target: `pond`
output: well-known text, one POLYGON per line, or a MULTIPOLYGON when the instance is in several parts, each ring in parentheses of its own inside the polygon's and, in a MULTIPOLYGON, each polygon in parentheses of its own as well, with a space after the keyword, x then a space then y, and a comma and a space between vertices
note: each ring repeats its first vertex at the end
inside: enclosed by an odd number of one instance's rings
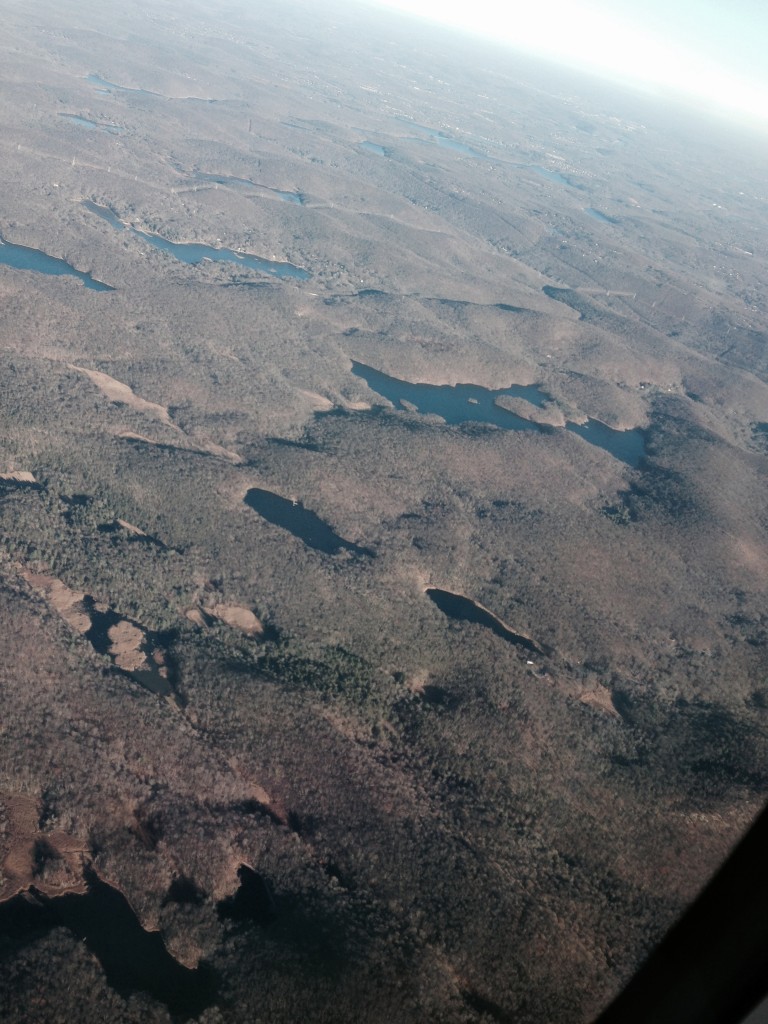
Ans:
POLYGON ((494 634, 511 643, 523 648, 530 653, 543 654, 543 650, 529 638, 515 632, 490 611, 467 597, 436 588, 427 588, 426 594, 444 615, 457 621, 478 624, 491 630, 494 634))
POLYGON ((52 276, 72 276, 80 280, 86 288, 99 292, 114 291, 112 287, 93 278, 90 273, 79 271, 64 260, 50 255, 37 249, 8 242, 0 236, 0 264, 21 270, 28 270, 52 276))
POLYGON ((327 554, 336 554, 342 550, 347 550, 358 556, 375 557, 375 552, 357 545, 336 534, 331 527, 312 511, 306 508, 298 501, 284 498, 270 491, 259 488, 250 488, 245 497, 245 503, 267 521, 288 531, 309 547, 327 554))
POLYGON ((116 135, 124 132, 125 128, 109 123, 101 123, 76 115, 61 113, 59 116, 72 123, 87 130, 97 130, 116 135))
POLYGON ((110 209, 85 199, 84 204, 86 208, 106 221, 117 230, 126 230, 157 248, 170 254, 180 261, 189 264, 196 265, 206 260, 218 262, 228 262, 277 277, 304 280, 309 278, 309 272, 290 263, 267 260, 254 255, 225 248, 217 248, 201 243, 176 243, 166 239, 161 236, 126 225, 110 209))
MULTIPOLYGON (((145 636, 137 650, 143 657, 143 666, 129 670, 118 668, 119 671, 124 672, 140 685, 155 695, 165 697, 170 696, 175 697, 172 674, 172 667, 168 664, 164 648, 165 644, 159 634, 151 633, 141 627, 138 627, 145 636)), ((111 609, 107 611, 100 611, 96 608, 92 598, 86 597, 85 601, 86 609, 91 619, 91 627, 84 636, 98 653, 110 656, 115 663, 113 644, 108 631, 126 620, 111 609)))
POLYGON ((109 985, 124 998, 137 991, 146 992, 166 1005, 172 1014, 183 1019, 198 1016, 217 999, 219 982, 214 970, 204 965, 196 969, 184 967, 170 955, 159 933, 144 930, 129 903, 120 891, 102 881, 91 871, 87 877, 88 891, 83 895, 71 894, 50 898, 34 891, 35 903, 20 895, 0 905, 0 928, 18 948, 54 928, 64 927, 85 944, 88 950, 100 963, 109 985))
POLYGON ((616 458, 634 468, 638 466, 645 452, 644 432, 638 429, 616 430, 597 420, 589 419, 583 424, 568 422, 563 429, 539 424, 501 407, 497 400, 503 396, 521 398, 540 409, 550 397, 536 385, 515 385, 494 391, 474 384, 437 385, 404 381, 352 360, 352 372, 365 381, 369 388, 402 409, 412 405, 420 414, 437 414, 449 424, 456 425, 474 421, 494 425, 503 429, 548 432, 564 429, 576 434, 586 441, 607 451, 616 458))

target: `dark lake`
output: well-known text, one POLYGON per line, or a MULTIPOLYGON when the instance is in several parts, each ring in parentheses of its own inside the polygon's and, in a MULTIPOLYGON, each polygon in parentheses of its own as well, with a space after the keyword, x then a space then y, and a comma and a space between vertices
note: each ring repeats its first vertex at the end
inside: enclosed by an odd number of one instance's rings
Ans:
POLYGON ((496 635, 522 648, 531 653, 542 654, 542 650, 530 639, 514 632, 494 615, 473 601, 469 598, 436 588, 428 588, 426 592, 428 596, 443 614, 457 621, 478 624, 489 629, 496 635))
POLYGON ((265 926, 271 923, 277 916, 276 902, 267 881, 250 867, 241 863, 238 872, 239 886, 234 895, 219 902, 217 906, 217 912, 220 919, 241 923, 254 923, 265 926))
POLYGON ((584 424, 567 423, 565 429, 537 424, 496 404, 498 398, 505 396, 521 398, 540 408, 550 397, 535 385, 513 385, 507 388, 493 390, 470 384, 442 385, 415 383, 394 378, 366 365, 352 361, 352 372, 364 380, 371 389, 390 401, 395 407, 408 408, 403 403, 413 405, 420 414, 437 414, 449 424, 456 425, 474 421, 494 425, 503 429, 548 432, 564 429, 607 451, 616 458, 636 469, 645 452, 644 431, 637 429, 620 431, 591 418, 584 424))
POLYGON ((89 274, 77 270, 64 260, 47 254, 37 249, 11 243, 0 237, 0 264, 6 265, 15 269, 28 270, 54 276, 72 276, 82 281, 85 287, 97 291, 114 291, 112 287, 95 279, 89 274))
POLYGON ((309 272, 290 263, 267 260, 248 253, 243 253, 225 248, 217 248, 201 243, 175 243, 155 234, 143 231, 123 224, 113 211, 89 200, 85 200, 84 204, 88 210, 104 219, 117 230, 127 230, 156 248, 169 253, 184 263, 196 265, 206 260, 218 262, 227 262, 282 278, 305 280, 309 278, 309 272))
POLYGON ((0 932, 19 948, 55 928, 64 927, 81 940, 100 963, 109 985, 125 998, 135 991, 146 992, 166 1005, 171 1013, 184 1019, 198 1016, 217 1001, 218 980, 214 971, 204 965, 195 970, 184 967, 170 955, 159 933, 145 931, 125 897, 91 872, 86 895, 68 894, 53 899, 33 892, 34 903, 20 895, 0 905, 0 932))
POLYGON ((347 550, 358 556, 375 557, 375 552, 357 545, 336 534, 329 525, 313 512, 305 507, 299 502, 287 499, 267 490, 256 488, 250 488, 245 497, 245 503, 267 521, 288 531, 309 547, 327 554, 336 554, 342 550, 347 550))

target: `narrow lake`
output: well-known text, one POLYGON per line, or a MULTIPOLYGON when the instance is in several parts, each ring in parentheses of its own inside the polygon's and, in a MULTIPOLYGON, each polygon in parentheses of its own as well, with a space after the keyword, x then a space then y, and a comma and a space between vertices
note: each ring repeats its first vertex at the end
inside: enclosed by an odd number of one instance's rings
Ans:
POLYGON ((483 160, 487 159, 486 155, 440 132, 429 132, 430 136, 440 147, 452 150, 475 159, 479 159, 483 160))
POLYGON ((273 194, 282 201, 298 205, 303 205, 304 199, 301 193, 281 190, 247 179, 234 176, 197 172, 193 175, 196 180, 209 182, 217 184, 250 187, 273 194))
POLYGON ((509 642, 518 646, 531 653, 542 654, 542 650, 530 639, 513 631, 495 615, 467 597, 436 588, 428 588, 426 594, 444 615, 457 621, 481 625, 489 629, 496 635, 509 642))
POLYGON ((151 92, 140 88, 132 88, 118 85, 104 79, 95 73, 92 73, 85 77, 88 82, 96 87, 98 91, 105 92, 118 91, 144 95, 149 96, 160 96, 161 94, 155 92, 151 92))
POLYGON ((97 130, 106 132, 115 135, 123 133, 125 129, 119 126, 113 124, 96 122, 78 115, 62 113, 59 116, 71 123, 89 130, 97 130))
POLYGON ((503 429, 548 432, 564 429, 605 450, 621 461, 636 469, 645 453, 645 433, 641 429, 616 430, 597 420, 590 419, 584 424, 567 423, 564 428, 540 425, 498 405, 497 400, 503 396, 520 398, 540 408, 550 397, 535 385, 513 385, 507 388, 493 390, 470 384, 442 385, 409 382, 395 378, 353 360, 352 372, 365 381, 369 388, 390 401, 396 408, 405 409, 412 405, 421 414, 434 414, 440 416, 447 424, 456 425, 475 421, 494 425, 503 429))
POLYGON ((192 265, 196 265, 206 260, 218 262, 227 262, 282 278, 291 278, 299 280, 307 280, 310 276, 309 272, 290 263, 267 260, 249 253, 244 253, 225 248, 217 248, 201 243, 175 243, 155 234, 125 225, 109 208, 101 206, 89 200, 84 200, 83 204, 90 211, 103 219, 117 230, 126 230, 157 248, 170 254, 180 261, 192 265))
POLYGON ((250 488, 245 497, 245 503, 265 520, 286 530, 299 539, 309 547, 327 554, 336 554, 342 550, 347 550, 358 556, 375 557, 375 552, 346 540, 338 534, 314 512, 304 507, 300 502, 287 499, 267 490, 259 488, 250 488))
POLYGON ((91 872, 86 895, 68 894, 54 898, 35 893, 36 902, 32 903, 20 895, 0 905, 0 928, 18 947, 22 947, 43 933, 62 927, 84 942, 88 950, 100 963, 110 986, 124 998, 137 991, 146 992, 166 1005, 172 1014, 182 1019, 199 1016, 207 1007, 214 1005, 218 994, 218 979, 214 971, 204 965, 194 970, 184 967, 170 955, 159 932, 145 932, 125 896, 91 872))
POLYGON ((0 237, 0 264, 16 269, 36 272, 52 276, 72 276, 80 280, 86 288, 96 291, 102 292, 115 291, 112 287, 93 278, 90 273, 78 271, 63 259, 51 256, 37 249, 11 243, 0 237))
POLYGON ((585 208, 584 212, 593 219, 603 223, 614 225, 616 225, 620 222, 615 218, 611 217, 594 208, 585 208))
POLYGON ((446 133, 427 126, 416 123, 404 117, 398 116, 395 120, 409 126, 425 135, 439 146, 476 159, 484 160, 488 159, 486 155, 453 138, 446 133))
POLYGON ((540 176, 553 183, 566 186, 570 186, 571 183, 561 174, 557 171, 536 165, 531 168, 540 176))
POLYGON ((369 152, 379 156, 387 156, 388 154, 386 149, 380 145, 367 140, 359 143, 359 148, 367 152, 369 152))

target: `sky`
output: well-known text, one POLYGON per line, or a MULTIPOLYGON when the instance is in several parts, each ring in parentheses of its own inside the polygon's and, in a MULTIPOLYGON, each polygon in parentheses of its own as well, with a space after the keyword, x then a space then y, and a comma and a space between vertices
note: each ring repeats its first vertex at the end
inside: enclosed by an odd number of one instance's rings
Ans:
POLYGON ((689 97, 718 112, 734 111, 768 125, 768 3, 764 0, 516 0, 367 0, 375 6, 405 11, 503 42, 521 50, 605 75, 618 81, 644 86, 655 92, 689 97))

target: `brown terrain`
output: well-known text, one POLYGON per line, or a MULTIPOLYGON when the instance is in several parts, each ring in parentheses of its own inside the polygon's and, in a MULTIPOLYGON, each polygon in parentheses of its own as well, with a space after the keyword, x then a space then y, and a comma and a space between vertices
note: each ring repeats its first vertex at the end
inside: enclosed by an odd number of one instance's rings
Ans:
POLYGON ((588 1024, 631 975, 762 808, 768 784, 768 261, 763 138, 741 128, 357 5, 205 3, 33 5, 0 0, 0 162, 4 184, 0 215, 0 618, 4 648, 0 669, 0 1020, 20 1022, 333 1022, 588 1024), (363 376, 374 370, 407 387, 437 384, 454 411, 429 411, 424 387, 389 399, 363 376), (9 264, 14 245, 63 261, 52 274, 9 264), (500 392, 487 406, 496 425, 473 417, 485 393, 448 390, 458 384, 500 392), (193 243, 211 258, 184 262, 193 243))

